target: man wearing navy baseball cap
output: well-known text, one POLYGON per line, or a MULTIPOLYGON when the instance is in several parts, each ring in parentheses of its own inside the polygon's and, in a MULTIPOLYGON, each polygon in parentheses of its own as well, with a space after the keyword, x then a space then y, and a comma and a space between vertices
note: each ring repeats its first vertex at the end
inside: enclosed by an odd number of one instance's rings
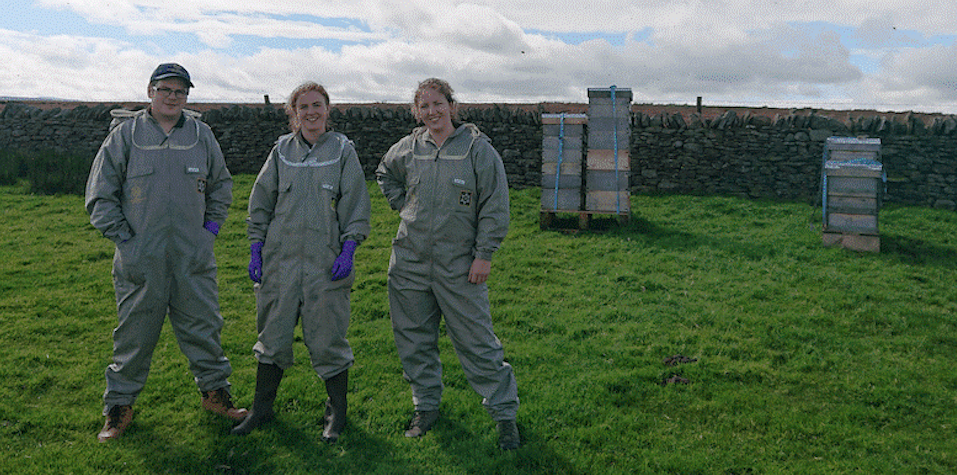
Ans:
POLYGON ((154 71, 150 79, 150 83, 163 79, 176 77, 184 80, 187 86, 191 88, 195 87, 191 81, 190 76, 184 67, 176 63, 162 63, 154 71))
POLYGON ((214 242, 232 199, 232 180, 219 145, 209 126, 184 109, 192 82, 187 70, 177 63, 163 63, 154 70, 147 88, 150 106, 140 111, 113 111, 114 125, 96 154, 87 183, 85 205, 93 226, 116 245, 112 271, 119 322, 113 332, 113 360, 107 369, 103 412, 107 420, 97 438, 102 442, 120 437, 133 420, 132 406, 145 385, 153 352, 167 316, 202 397, 202 408, 241 422, 249 411, 233 407, 227 379, 232 370, 221 346, 222 317, 219 309, 214 242))

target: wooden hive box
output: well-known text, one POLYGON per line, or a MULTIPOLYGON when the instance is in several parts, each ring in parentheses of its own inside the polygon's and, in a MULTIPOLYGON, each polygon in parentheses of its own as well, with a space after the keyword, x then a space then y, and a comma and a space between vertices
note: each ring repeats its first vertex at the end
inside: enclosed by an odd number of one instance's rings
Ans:
POLYGON ((542 187, 541 200, 542 210, 548 212, 576 212, 580 210, 582 201, 581 188, 561 188, 557 189, 546 187, 542 187))
POLYGON ((560 160, 563 164, 567 162, 572 162, 580 164, 582 160, 583 150, 582 137, 575 137, 560 139, 557 137, 551 137, 543 136, 542 155, 543 163, 550 163, 557 164, 560 160), (561 152, 561 157, 558 156, 561 152))
POLYGON ((628 191, 614 191, 590 190, 586 192, 586 210, 594 213, 615 214, 630 214, 630 200, 628 191))
POLYGON ((830 232, 836 232, 878 235, 878 214, 880 206, 879 196, 882 188, 882 170, 878 168, 826 166, 825 172, 826 200, 824 230, 830 232))
POLYGON ((587 93, 589 101, 589 119, 600 117, 611 117, 615 115, 621 114, 624 109, 624 116, 629 116, 632 98, 632 92, 630 88, 609 88, 588 88, 587 93))
POLYGON ((600 170, 590 169, 586 171, 586 191, 623 191, 628 190, 629 182, 629 174, 627 171, 605 170, 600 170))
POLYGON ((588 170, 609 170, 630 171, 630 155, 628 149, 619 149, 616 157, 613 149, 595 149, 589 148, 587 154, 587 163, 586 165, 588 170))

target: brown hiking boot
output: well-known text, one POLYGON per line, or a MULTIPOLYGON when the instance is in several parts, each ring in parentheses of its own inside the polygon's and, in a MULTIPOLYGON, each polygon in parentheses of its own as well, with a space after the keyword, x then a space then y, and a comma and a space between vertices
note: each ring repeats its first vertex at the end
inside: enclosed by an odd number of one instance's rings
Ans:
POLYGON ((433 411, 415 411, 408 430, 405 431, 404 435, 411 438, 423 436, 430 430, 440 415, 438 410, 433 411))
POLYGON ((234 407, 229 391, 225 387, 210 391, 202 392, 202 407, 206 410, 229 418, 235 421, 243 421, 246 417, 248 413, 247 409, 234 407))
POLYGON ((106 421, 103 427, 97 436, 99 442, 106 442, 109 440, 119 438, 125 431, 131 423, 133 418, 133 411, 131 406, 127 405, 117 405, 109 408, 106 417, 106 421))

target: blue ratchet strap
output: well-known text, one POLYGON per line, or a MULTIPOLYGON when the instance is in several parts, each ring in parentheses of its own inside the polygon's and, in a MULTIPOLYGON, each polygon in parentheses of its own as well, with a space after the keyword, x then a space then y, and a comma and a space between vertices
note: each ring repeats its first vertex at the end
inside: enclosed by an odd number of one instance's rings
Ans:
POLYGON ((619 147, 618 140, 618 128, 616 104, 616 85, 611 85, 610 89, 612 105, 612 118, 614 126, 614 151, 615 178, 616 200, 616 213, 620 215, 620 204, 621 190, 617 190, 619 182, 618 169, 619 169, 618 162, 618 151, 619 147))
POLYGON ((564 127, 565 112, 560 114, 560 124, 558 150, 558 155, 554 191, 554 210, 557 211, 558 209, 559 184, 560 180, 563 157, 564 127))
POLYGON ((825 147, 822 166, 822 227, 826 229, 827 223, 827 174, 826 169, 827 159, 829 155, 829 150, 825 147))

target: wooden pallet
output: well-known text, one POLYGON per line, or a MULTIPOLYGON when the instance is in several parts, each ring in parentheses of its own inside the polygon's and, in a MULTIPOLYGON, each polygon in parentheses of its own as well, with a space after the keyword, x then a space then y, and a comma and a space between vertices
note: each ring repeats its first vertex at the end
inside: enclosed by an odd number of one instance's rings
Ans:
POLYGON ((846 249, 863 252, 880 252, 880 237, 877 235, 851 233, 831 232, 825 231, 822 236, 824 245, 828 247, 835 246, 839 246, 846 249))
POLYGON ((558 227, 555 222, 558 214, 570 214, 578 216, 577 225, 577 230, 589 230, 592 217, 596 215, 607 215, 616 216, 618 221, 619 225, 626 225, 630 220, 630 212, 617 213, 613 211, 598 211, 576 210, 550 210, 542 209, 540 216, 540 228, 543 230, 558 227))

